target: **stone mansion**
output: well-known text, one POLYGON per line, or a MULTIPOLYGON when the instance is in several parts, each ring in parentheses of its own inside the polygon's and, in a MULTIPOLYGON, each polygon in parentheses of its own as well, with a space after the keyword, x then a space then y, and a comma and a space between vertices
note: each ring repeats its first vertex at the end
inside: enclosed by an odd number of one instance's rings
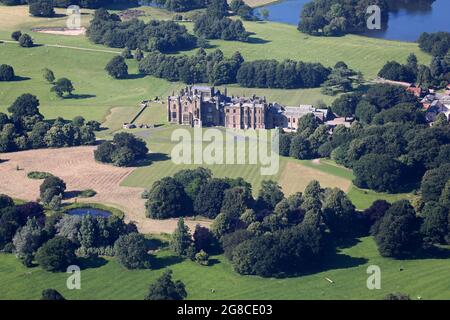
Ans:
POLYGON ((328 109, 317 109, 310 105, 302 105, 298 107, 292 107, 282 106, 276 103, 270 103, 264 98, 254 96, 250 98, 228 96, 226 88, 223 94, 218 90, 213 87, 199 86, 188 86, 180 91, 179 95, 174 95, 168 97, 168 123, 187 125, 194 127, 222 126, 227 128, 242 129, 271 129, 280 127, 288 131, 296 130, 298 126, 298 120, 303 116, 309 113, 313 113, 318 118, 322 121, 327 121, 328 109))

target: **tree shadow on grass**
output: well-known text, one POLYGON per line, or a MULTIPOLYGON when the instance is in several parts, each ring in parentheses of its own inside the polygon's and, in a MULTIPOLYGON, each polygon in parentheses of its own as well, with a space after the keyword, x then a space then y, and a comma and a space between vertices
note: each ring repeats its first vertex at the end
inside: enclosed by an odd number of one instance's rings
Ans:
POLYGON ((132 164, 133 167, 143 167, 151 165, 154 162, 165 161, 170 159, 171 158, 166 155, 168 154, 160 153, 148 153, 146 157, 137 161, 132 164))
POLYGON ((170 256, 158 257, 151 260, 151 265, 153 270, 163 269, 175 264, 181 263, 183 260, 182 258, 177 256, 172 255, 170 256))
POLYGON ((68 191, 64 192, 63 199, 66 200, 72 199, 78 197, 80 195, 81 191, 75 190, 70 190, 72 191, 68 191))
POLYGON ((78 258, 77 260, 78 266, 79 266, 81 270, 92 269, 98 268, 107 264, 108 261, 105 259, 101 257, 93 257, 89 258, 78 258))
POLYGON ((397 260, 423 260, 432 259, 441 260, 450 259, 450 248, 441 247, 437 246, 433 246, 431 247, 426 249, 422 249, 410 256, 408 256, 397 258, 397 260))
POLYGON ((30 77, 26 77, 18 76, 16 75, 11 82, 18 82, 30 80, 32 79, 30 77))
POLYGON ((136 74, 129 74, 119 80, 126 80, 141 79, 146 77, 147 75, 148 74, 143 74, 140 73, 136 74))
POLYGON ((271 41, 256 37, 249 37, 247 43, 254 44, 265 44, 271 42, 271 41))
POLYGON ((152 239, 146 239, 146 246, 148 249, 149 250, 155 250, 168 247, 168 242, 164 241, 160 239, 154 238, 150 238, 152 239))
POLYGON ((64 99, 76 99, 74 100, 84 99, 95 98, 96 96, 97 95, 87 94, 72 94, 63 98, 64 99))

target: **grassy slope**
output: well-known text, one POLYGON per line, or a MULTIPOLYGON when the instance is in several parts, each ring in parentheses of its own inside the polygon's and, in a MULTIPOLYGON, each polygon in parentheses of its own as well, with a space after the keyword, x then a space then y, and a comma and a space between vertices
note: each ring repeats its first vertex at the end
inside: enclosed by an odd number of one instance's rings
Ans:
POLYGON ((50 273, 42 271, 39 267, 27 269, 12 255, 0 254, 0 282, 3 288, 0 292, 0 299, 37 299, 44 288, 55 288, 69 299, 143 299, 148 289, 148 285, 167 268, 174 270, 174 279, 180 279, 187 285, 188 299, 379 299, 388 293, 400 291, 409 294, 415 300, 419 295, 424 299, 450 299, 450 285, 448 281, 450 260, 440 259, 408 260, 400 261, 379 257, 373 238, 363 238, 356 245, 343 249, 336 259, 321 271, 314 274, 285 279, 267 279, 251 276, 239 276, 232 270, 232 266, 221 256, 215 257, 219 262, 207 268, 190 261, 179 262, 166 251, 158 253, 157 270, 146 270, 130 271, 122 269, 112 258, 96 266, 89 266, 81 271, 81 290, 67 290, 65 285, 68 275, 64 273, 50 273), (367 275, 366 270, 369 265, 378 265, 381 269, 381 290, 368 290, 366 286, 367 275), (331 284, 326 281, 325 277, 331 278, 335 283, 331 284), (215 289, 215 293, 211 293, 211 289, 215 289))

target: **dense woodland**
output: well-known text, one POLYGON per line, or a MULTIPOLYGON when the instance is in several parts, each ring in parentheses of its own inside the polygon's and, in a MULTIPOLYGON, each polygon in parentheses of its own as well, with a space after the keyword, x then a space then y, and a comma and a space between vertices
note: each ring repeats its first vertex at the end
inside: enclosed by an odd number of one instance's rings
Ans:
POLYGON ((280 62, 273 60, 262 60, 246 62, 238 51, 230 58, 225 58, 222 52, 218 49, 208 54, 202 48, 194 55, 185 55, 171 56, 162 54, 158 52, 152 52, 139 62, 139 72, 172 81, 182 81, 188 84, 199 83, 210 83, 216 85, 237 83, 244 87, 275 88, 305 88, 320 87, 328 78, 332 70, 319 63, 307 63, 299 61, 287 60, 280 62))
POLYGON ((213 254, 223 251, 238 273, 265 276, 285 276, 291 274, 299 274, 320 268, 320 263, 326 257, 330 258, 334 253, 336 241, 369 234, 374 236, 382 256, 397 258, 413 257, 426 252, 435 252, 434 244, 444 244, 449 242, 449 207, 450 183, 446 184, 437 199, 431 200, 424 197, 422 205, 414 206, 406 199, 390 204, 385 201, 377 201, 369 208, 363 212, 358 212, 345 193, 339 189, 322 188, 317 181, 311 181, 304 192, 285 197, 280 187, 274 181, 264 181, 256 199, 252 195, 251 185, 241 179, 224 179, 214 178, 209 170, 202 168, 190 170, 182 170, 173 177, 168 177, 154 183, 151 189, 143 195, 147 198, 147 215, 152 218, 162 219, 182 216, 199 215, 214 219, 210 230, 198 226, 192 235, 181 219, 172 241, 172 248, 179 256, 199 261, 199 253, 203 251, 207 255, 213 254))
POLYGON ((418 40, 420 48, 433 56, 432 60, 429 66, 418 64, 417 58, 413 53, 409 56, 405 65, 403 65, 395 61, 388 61, 378 73, 379 76, 390 80, 416 83, 424 89, 433 88, 444 88, 450 81, 450 33, 446 32, 439 32, 437 33, 423 33, 418 40))
POLYGON ((77 117, 74 121, 67 121, 59 117, 53 121, 45 120, 39 111, 39 100, 34 95, 28 94, 23 94, 15 100, 8 110, 10 116, 0 112, 0 152, 7 152, 43 148, 55 148, 84 145, 91 145, 95 143, 95 130, 98 129, 98 123, 94 122, 86 122, 81 117, 77 117))
POLYGON ((98 9, 95 13, 94 17, 87 31, 87 35, 91 41, 109 46, 109 47, 134 49, 138 48, 145 51, 151 51, 155 50, 165 52, 190 49, 196 46, 196 37, 188 33, 187 29, 183 26, 172 21, 161 21, 153 20, 148 23, 135 19, 123 23, 117 14, 110 14, 106 9, 98 9))
MULTIPOLYGON (((450 162, 450 127, 445 116, 439 116, 438 120, 432 127, 426 122, 424 112, 416 97, 406 91, 401 87, 381 84, 370 87, 365 94, 357 93, 345 94, 336 99, 331 106, 332 111, 339 116, 357 118, 350 129, 340 126, 336 127, 331 136, 325 125, 321 124, 313 115, 300 118, 299 127, 296 133, 282 134, 280 144, 280 154, 302 159, 309 159, 317 157, 330 157, 340 164, 352 169, 356 177, 355 184, 360 187, 389 192, 409 191, 418 187, 422 178, 431 171, 450 162)), ((446 176, 442 176, 442 183, 447 183, 446 176)))
POLYGON ((389 8, 387 0, 313 0, 305 5, 301 13, 298 28, 302 32, 318 36, 337 36, 349 33, 358 33, 367 31, 367 19, 369 16, 366 11, 369 6, 374 5, 378 5, 381 10, 381 21, 382 25, 386 25, 388 20, 388 14, 389 8))

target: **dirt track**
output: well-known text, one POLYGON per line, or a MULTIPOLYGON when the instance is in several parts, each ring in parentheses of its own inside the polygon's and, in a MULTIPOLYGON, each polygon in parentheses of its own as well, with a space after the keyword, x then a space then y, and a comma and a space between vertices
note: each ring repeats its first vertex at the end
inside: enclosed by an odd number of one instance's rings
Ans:
MULTIPOLYGON (((31 201, 36 200, 39 196, 39 187, 42 181, 29 179, 26 174, 31 171, 40 171, 49 172, 63 179, 67 185, 67 191, 79 191, 87 189, 94 189, 97 193, 96 197, 85 199, 78 198, 79 203, 83 201, 101 203, 118 208, 125 212, 125 221, 135 221, 141 233, 170 233, 176 228, 177 219, 161 220, 149 219, 145 217, 145 201, 140 196, 144 189, 120 186, 121 181, 135 169, 133 168, 120 168, 95 162, 93 156, 94 146, 72 148, 31 150, 21 152, 0 154, 0 159, 4 160, 0 165, 0 193, 6 194, 16 198, 31 201)), ((186 220, 187 224, 192 230, 197 223, 208 226, 210 222, 202 221, 186 220)))

